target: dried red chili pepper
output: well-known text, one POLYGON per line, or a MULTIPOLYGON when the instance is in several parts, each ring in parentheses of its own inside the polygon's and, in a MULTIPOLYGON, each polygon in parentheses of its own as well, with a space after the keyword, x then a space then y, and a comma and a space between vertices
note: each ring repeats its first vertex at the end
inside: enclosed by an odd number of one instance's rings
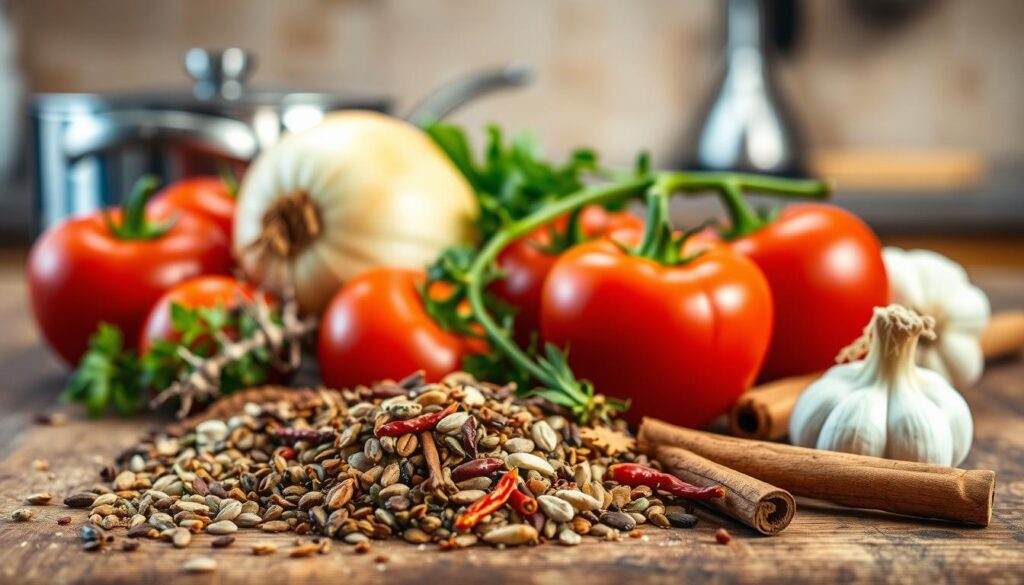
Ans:
POLYGON ((333 431, 321 431, 313 429, 300 429, 288 427, 276 427, 273 432, 275 438, 293 442, 303 441, 315 444, 325 443, 334 439, 337 434, 333 431))
POLYGON ((514 509, 524 516, 529 516, 537 512, 538 508, 538 504, 536 499, 527 495, 518 489, 513 490, 508 499, 508 504, 514 509))
POLYGON ((635 486, 642 485, 667 492, 679 497, 701 500, 711 499, 724 496, 726 490, 721 486, 698 487, 683 481, 673 476, 639 464, 619 463, 611 466, 608 470, 613 479, 624 485, 635 486))
POLYGON ((494 489, 485 496, 472 504, 465 513, 456 520, 455 525, 456 530, 464 531, 473 528, 481 519, 499 509, 506 503, 513 492, 517 492, 518 468, 513 468, 500 479, 494 489))
POLYGON ((411 419, 394 421, 381 425, 375 432, 376 437, 395 436, 400 436, 409 433, 416 433, 428 430, 432 430, 442 419, 455 412, 458 407, 458 403, 453 403, 443 410, 423 415, 411 419))
POLYGON ((459 482, 478 477, 489 475, 505 467, 505 463, 502 459, 494 458, 484 458, 482 459, 475 459, 462 464, 454 468, 451 473, 452 481, 459 482))

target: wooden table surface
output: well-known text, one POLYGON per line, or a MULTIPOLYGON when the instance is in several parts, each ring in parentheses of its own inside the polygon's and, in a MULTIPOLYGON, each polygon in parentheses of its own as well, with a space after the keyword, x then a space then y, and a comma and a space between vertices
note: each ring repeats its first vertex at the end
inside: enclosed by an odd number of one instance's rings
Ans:
MULTIPOLYGON (((506 551, 483 548, 441 553, 433 546, 418 547, 400 542, 378 543, 368 555, 359 555, 339 541, 327 555, 292 560, 284 552, 255 558, 246 544, 270 539, 287 551, 295 537, 242 531, 232 549, 211 551, 208 536, 199 536, 189 549, 178 550, 162 542, 144 541, 139 551, 128 554, 117 549, 101 553, 82 552, 77 534, 87 514, 58 505, 33 507, 34 519, 24 524, 10 521, 12 510, 23 506, 26 494, 50 490, 58 502, 76 487, 96 482, 98 469, 159 419, 85 421, 74 408, 59 407, 58 396, 65 374, 37 340, 27 310, 19 262, 0 262, 0 426, 0 583, 168 583, 276 583, 370 581, 392 584, 408 582, 575 583, 583 585, 638 582, 853 582, 1021 582, 1024 577, 1024 361, 1017 359, 991 366, 981 383, 966 395, 975 416, 976 439, 965 467, 994 469, 998 473, 993 523, 985 530, 832 507, 800 500, 794 523, 778 537, 763 537, 727 519, 705 512, 696 530, 646 530, 646 537, 615 543, 591 542, 572 549, 553 545, 506 551), (187 575, 180 568, 188 558, 205 555, 217 559, 220 568, 213 574, 187 575), (70 424, 55 427, 33 424, 34 414, 60 408, 73 414, 70 424), (715 544, 714 531, 723 525, 735 536, 731 544, 715 544), (31 463, 38 458, 49 461, 49 471, 35 471, 31 463), (57 526, 56 519, 71 515, 71 526, 57 526)), ((1024 269, 975 270, 974 278, 989 292, 996 308, 1024 305, 1024 269)))

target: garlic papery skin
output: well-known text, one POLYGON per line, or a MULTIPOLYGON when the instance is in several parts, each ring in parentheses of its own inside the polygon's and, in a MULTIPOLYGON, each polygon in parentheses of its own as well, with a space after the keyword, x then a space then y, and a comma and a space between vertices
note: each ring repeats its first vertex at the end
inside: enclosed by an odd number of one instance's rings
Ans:
POLYGON ((246 276, 271 292, 280 294, 291 285, 303 313, 320 314, 345 281, 377 265, 422 269, 434 261, 445 248, 475 240, 478 204, 472 189, 457 168, 423 131, 401 120, 374 112, 347 110, 328 115, 316 126, 286 136, 261 155, 247 171, 239 192, 234 227, 233 251, 246 276))
POLYGON ((898 304, 876 309, 866 333, 870 343, 866 357, 861 361, 834 366, 805 390, 799 399, 790 420, 790 438, 794 445, 858 454, 951 466, 959 465, 968 455, 973 435, 973 424, 969 407, 961 395, 940 374, 914 364, 915 349, 919 337, 933 336, 934 321, 898 304))
POLYGON ((923 341, 917 348, 916 362, 943 375, 961 390, 968 388, 980 378, 984 367, 984 359, 979 339, 990 318, 990 304, 984 292, 970 282, 967 273, 959 264, 940 254, 927 250, 904 250, 888 246, 882 251, 890 288, 890 302, 906 306, 921 314, 935 318, 935 340, 923 341))

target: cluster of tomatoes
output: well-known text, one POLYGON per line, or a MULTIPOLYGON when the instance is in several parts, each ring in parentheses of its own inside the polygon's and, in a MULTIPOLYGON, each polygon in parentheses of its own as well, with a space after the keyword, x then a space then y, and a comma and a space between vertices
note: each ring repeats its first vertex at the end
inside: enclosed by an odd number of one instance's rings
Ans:
POLYGON ((146 350, 156 339, 173 339, 175 335, 171 322, 170 307, 173 302, 188 308, 231 304, 254 293, 252 287, 229 276, 232 269, 230 245, 235 204, 234 193, 220 178, 200 177, 182 180, 156 193, 151 200, 138 202, 142 216, 136 219, 148 226, 163 226, 152 233, 124 234, 115 228, 129 221, 127 207, 68 220, 48 230, 34 245, 27 265, 31 305, 38 327, 51 348, 69 365, 76 365, 88 348, 88 340, 101 322, 117 326, 130 346, 146 350))
MULTIPOLYGON (((516 309, 515 336, 521 346, 539 340, 567 349, 569 363, 578 377, 592 381, 600 393, 631 400, 630 419, 657 414, 694 427, 707 424, 754 382, 823 370, 832 364, 836 352, 858 336, 874 308, 887 300, 887 282, 879 244, 873 233, 855 216, 830 204, 793 204, 754 232, 726 241, 709 229, 685 241, 681 262, 664 264, 631 252, 644 236, 645 222, 632 214, 588 206, 579 216, 584 242, 555 253, 552 232, 567 229, 564 220, 539 229, 507 247, 497 259, 503 277, 491 284, 489 291, 516 309)), ((219 179, 197 177, 168 186, 143 207, 142 221, 170 226, 151 237, 126 237, 115 228, 129 213, 127 209, 70 220, 47 232, 34 246, 29 263, 29 283, 34 314, 47 343, 70 365, 77 364, 99 322, 116 325, 129 343, 144 353, 154 339, 175 339, 169 311, 172 302, 189 308, 227 305, 255 294, 252 285, 233 279, 230 244, 235 202, 233 192, 219 179)), ((460 368, 468 355, 493 350, 484 340, 451 332, 433 319, 423 299, 424 271, 380 266, 349 281, 336 294, 321 320, 317 355, 324 384, 339 388, 398 378, 422 369, 432 381, 460 368)))
MULTIPOLYGON (((520 344, 527 344, 533 335, 566 349, 575 375, 592 381, 599 392, 632 401, 626 417, 635 423, 643 415, 658 415, 688 426, 706 426, 754 382, 819 371, 831 366, 838 351, 859 336, 874 307, 886 303, 887 281, 878 240, 868 227, 847 211, 824 203, 794 204, 755 232, 725 242, 710 229, 686 241, 681 264, 665 265, 629 252, 643 236, 644 222, 626 213, 587 207, 581 218, 582 231, 592 239, 558 254, 550 253, 551 225, 540 229, 507 247, 498 258, 502 277, 489 290, 518 309, 515 334, 520 344)), ((421 272, 381 268, 352 279, 336 296, 321 324, 319 363, 326 383, 340 388, 383 378, 395 378, 421 368, 433 380, 457 369, 468 354, 487 349, 476 339, 461 337, 441 328, 426 311, 419 292, 425 277, 421 272)))

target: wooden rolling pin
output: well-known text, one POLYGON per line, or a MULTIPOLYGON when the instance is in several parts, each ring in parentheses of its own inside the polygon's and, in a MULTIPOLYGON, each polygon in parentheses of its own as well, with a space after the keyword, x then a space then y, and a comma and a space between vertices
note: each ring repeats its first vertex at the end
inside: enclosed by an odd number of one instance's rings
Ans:
MULTIPOLYGON (((814 374, 785 378, 752 388, 740 397, 731 408, 728 414, 730 432, 737 437, 765 440, 779 440, 788 434, 789 420, 798 399, 805 388, 820 376, 820 372, 814 374)), ((980 339, 983 354, 987 360, 996 360, 1019 352, 1024 346, 1024 311, 1007 311, 994 314, 980 339)))
POLYGON ((784 444, 743 439, 677 427, 656 419, 643 418, 637 438, 639 450, 656 457, 666 447, 680 447, 727 468, 750 476, 799 496, 805 496, 857 508, 875 509, 912 516, 941 519, 983 526, 990 524, 996 474, 989 470, 968 470, 798 447, 784 444))

